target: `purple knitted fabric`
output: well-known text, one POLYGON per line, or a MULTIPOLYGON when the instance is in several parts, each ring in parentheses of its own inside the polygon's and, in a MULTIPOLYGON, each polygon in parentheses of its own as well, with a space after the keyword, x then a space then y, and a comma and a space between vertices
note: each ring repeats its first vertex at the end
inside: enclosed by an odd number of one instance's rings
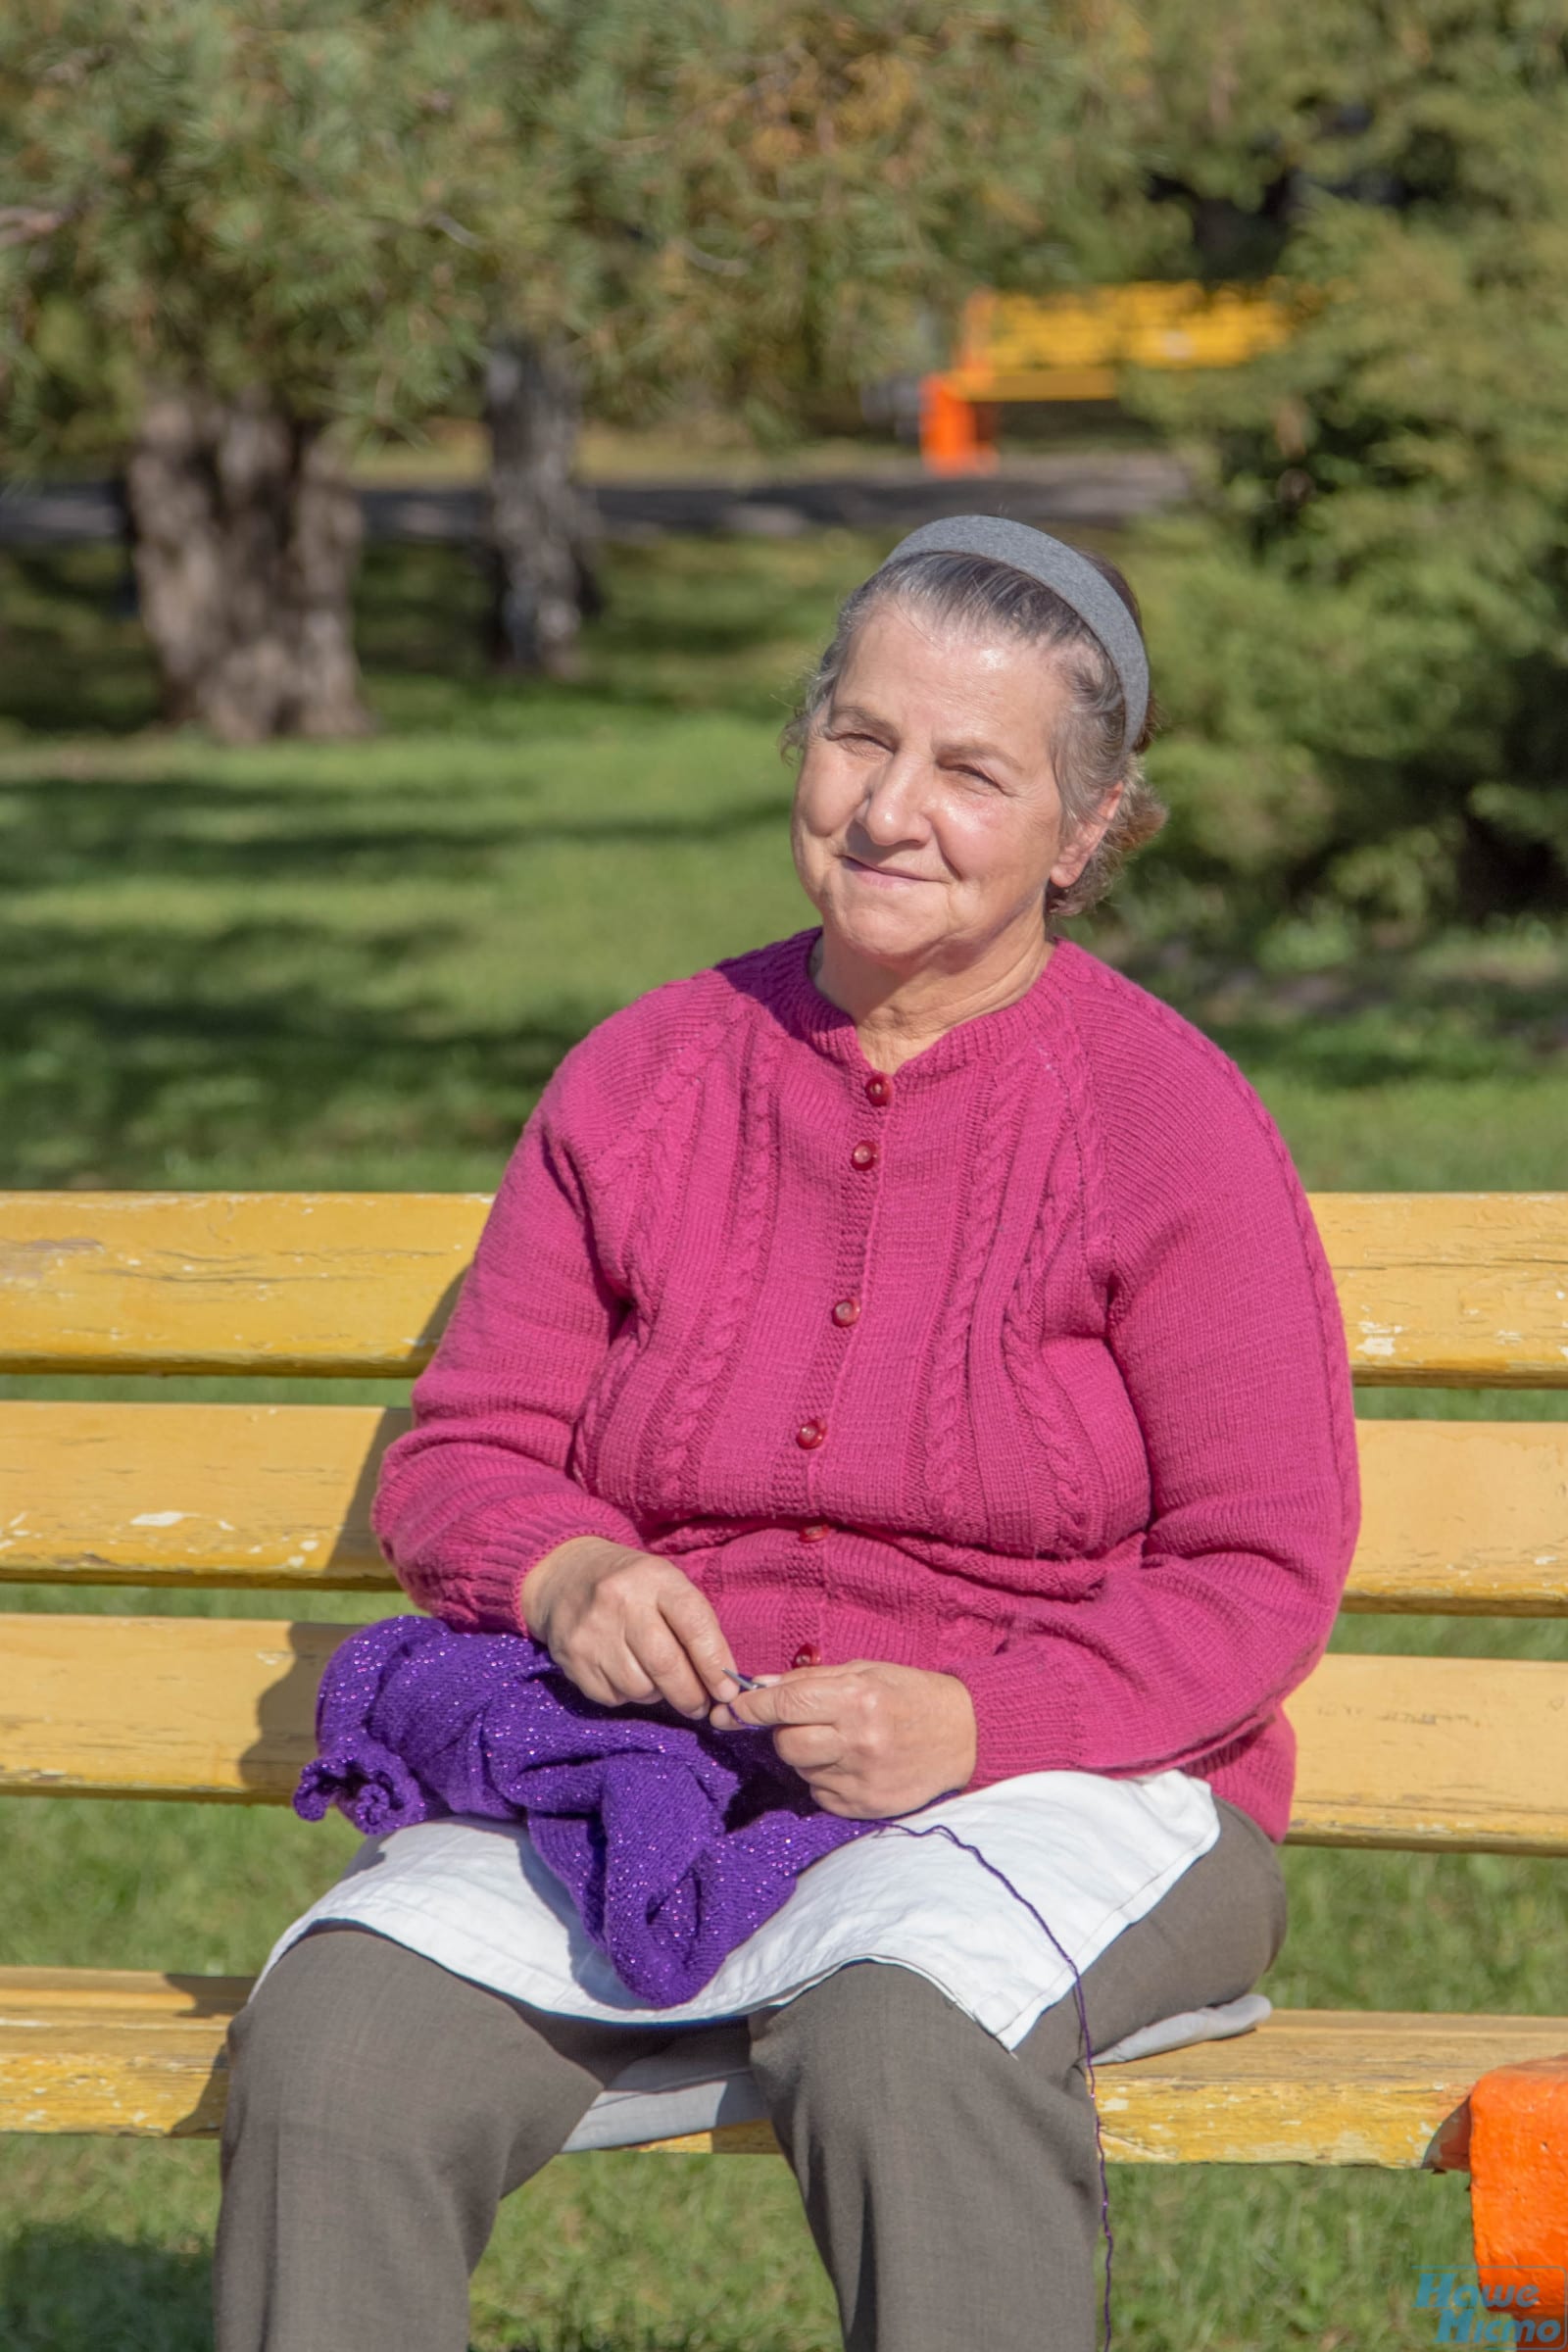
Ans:
POLYGON ((650 2006, 673 2006, 698 1994, 728 1954, 781 1906, 808 1865, 878 1823, 840 1819, 819 1809, 763 1732, 717 1733, 663 1708, 608 1710, 588 1699, 555 1667, 547 1650, 525 1636, 457 1631, 408 1614, 368 1626, 343 1642, 327 1665, 317 1705, 318 1757, 303 1771, 293 1802, 300 1817, 318 1821, 334 1804, 367 1836, 455 1814, 527 1823, 533 1848, 571 1893, 588 1937, 606 1953, 624 1984, 650 2006))

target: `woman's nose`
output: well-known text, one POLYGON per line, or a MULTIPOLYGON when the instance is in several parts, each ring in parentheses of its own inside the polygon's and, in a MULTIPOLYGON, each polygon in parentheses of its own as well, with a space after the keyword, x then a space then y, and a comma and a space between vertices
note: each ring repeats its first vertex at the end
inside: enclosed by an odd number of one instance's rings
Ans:
POLYGON ((924 771, 917 762, 897 759, 889 760, 870 784, 858 810, 859 825, 873 839, 886 844, 908 837, 911 830, 923 830, 923 795, 924 771))

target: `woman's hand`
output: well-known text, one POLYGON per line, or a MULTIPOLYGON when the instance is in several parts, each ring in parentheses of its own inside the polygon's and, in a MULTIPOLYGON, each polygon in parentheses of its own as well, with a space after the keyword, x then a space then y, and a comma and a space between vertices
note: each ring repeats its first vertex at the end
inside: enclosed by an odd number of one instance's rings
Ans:
POLYGON ((664 1700, 689 1717, 707 1717, 710 1700, 739 1694, 733 1657, 713 1609, 692 1581, 669 1560, 595 1537, 572 1539, 546 1555, 524 1576, 518 1599, 527 1628, 578 1689, 597 1703, 612 1707, 664 1700))
POLYGON ((976 1765, 976 1729, 972 1702, 966 1685, 951 1675, 872 1660, 857 1660, 844 1665, 801 1668, 714 1709, 710 1721, 718 1729, 762 1726, 774 1729, 774 1746, 781 1759, 800 1773, 824 1810, 853 1819, 878 1819, 899 1816, 967 1785, 976 1765))

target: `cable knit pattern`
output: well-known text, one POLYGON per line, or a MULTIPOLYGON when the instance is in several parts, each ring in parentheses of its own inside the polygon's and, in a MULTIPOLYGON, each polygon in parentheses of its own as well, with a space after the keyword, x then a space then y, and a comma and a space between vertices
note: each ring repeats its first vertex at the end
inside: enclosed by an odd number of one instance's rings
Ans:
POLYGON ((1022 1277, 1009 1301, 1004 1322, 1004 1349, 1023 1403, 1031 1413, 1060 1508, 1063 1541, 1080 1551, 1087 1541, 1087 1506, 1081 1455, 1068 1442, 1060 1392, 1039 1349, 1038 1334, 1026 1319, 1039 1309, 1045 1271, 1061 1239, 1060 1217, 1041 1219, 1022 1277))
POLYGON ((1007 1178, 1014 1141, 1012 1127, 1020 1087, 1023 1049, 1020 1045, 1002 1063, 985 1092, 978 1144, 966 1159, 969 1170, 950 1287, 933 1360, 926 1405, 928 1432, 927 1479, 933 1509, 961 1490, 972 1451, 966 1376, 975 1299, 994 1241, 1002 1194, 1007 1178))
POLYGON ((684 1382, 672 1396, 673 1412, 662 1430, 663 1475, 672 1503, 700 1516, 703 1498, 689 1494, 687 1473, 695 1438, 714 1389, 729 1360, 761 1270, 772 1208, 776 1171, 769 1145, 773 1123, 775 1071, 783 1041, 781 1032, 769 1029, 754 1042, 750 1068, 746 1070, 737 1200, 732 1232, 720 1256, 718 1282, 712 1305, 704 1318, 706 1336, 702 1347, 691 1359, 684 1382))
POLYGON ((979 1736, 974 1786, 1058 1766, 1129 1775, 1180 1764, 1282 1837, 1291 1799, 1295 1745, 1280 1704, 1322 1654, 1354 1544, 1359 1503, 1347 1348, 1331 1275, 1294 1166, 1268 1114, 1234 1063, 1180 1016, 1073 943, 1059 944, 1024 997, 951 1029, 885 1080, 865 1058, 854 1024, 809 979, 813 928, 661 987, 613 1014, 564 1056, 518 1140, 448 1328, 415 1394, 415 1426, 387 1451, 372 1516, 381 1544, 413 1597, 452 1625, 524 1633, 517 1592, 533 1562, 573 1536, 595 1534, 673 1557, 710 1598, 747 1671, 869 1655, 956 1675, 971 1691, 979 1736))

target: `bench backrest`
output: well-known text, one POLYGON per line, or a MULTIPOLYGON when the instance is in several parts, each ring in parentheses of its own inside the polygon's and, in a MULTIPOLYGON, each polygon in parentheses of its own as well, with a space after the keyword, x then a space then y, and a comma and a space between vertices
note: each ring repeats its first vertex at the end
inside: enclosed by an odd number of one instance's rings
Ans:
POLYGON ((1165 368, 1237 366, 1287 341, 1309 295, 1277 279, 1257 285, 1211 285, 1188 280, 1131 282, 1034 296, 978 291, 963 305, 956 350, 942 380, 957 397, 980 401, 1114 397, 1117 368, 1128 365, 1165 368))
MULTIPOLYGON (((329 1400, 334 1378, 412 1375, 429 1356, 484 1219, 486 1196, 0 1194, 0 1372, 79 1375, 81 1400, 0 1402, 0 1581, 296 1589, 311 1595, 396 1585, 377 1555, 367 1517, 381 1450, 408 1419, 403 1411, 329 1400), (92 1375, 215 1374, 320 1379, 322 1403, 110 1403, 91 1396, 92 1375)), ((344 1629, 331 1623, 13 1613, 0 1624, 0 1789, 282 1802, 313 1747, 312 1705, 321 1663, 344 1629)), ((1301 1750, 1292 1837, 1318 1842, 1568 1852, 1568 1666, 1540 1661, 1331 1655, 1288 1704, 1301 1750)), ((1568 1195, 1328 1195, 1312 1201, 1338 1283, 1352 1369, 1361 1385, 1568 1388, 1568 1195)), ((1568 1615, 1568 1421, 1360 1421, 1364 1526, 1345 1604, 1354 1611, 1568 1615)))

